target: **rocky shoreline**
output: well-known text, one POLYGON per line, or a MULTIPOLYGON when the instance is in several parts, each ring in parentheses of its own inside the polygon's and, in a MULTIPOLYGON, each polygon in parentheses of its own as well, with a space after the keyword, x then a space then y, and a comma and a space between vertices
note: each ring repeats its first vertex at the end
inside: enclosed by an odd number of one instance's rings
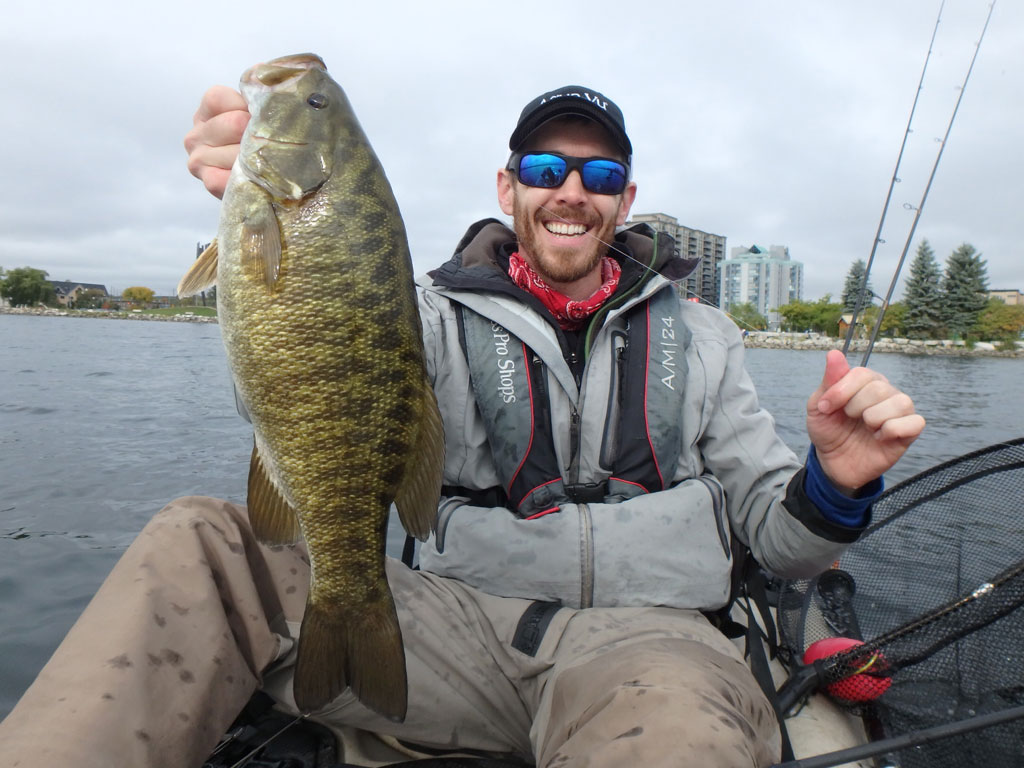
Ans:
MULTIPOLYGON (((1024 358, 1024 342, 1016 341, 1013 349, 1003 349, 1001 345, 988 342, 976 342, 968 346, 964 341, 942 340, 921 340, 901 338, 883 338, 876 341, 871 353, 894 353, 921 356, 947 356, 1024 358)), ((744 345, 748 348, 773 349, 822 350, 841 349, 845 340, 814 333, 750 332, 744 337, 744 345)), ((850 350, 856 352, 866 350, 868 342, 865 338, 851 341, 850 350)))
POLYGON ((6 308, 0 308, 0 314, 23 315, 54 317, 94 318, 142 321, 207 323, 218 323, 217 317, 198 315, 187 313, 168 315, 162 315, 148 314, 138 311, 92 310, 70 310, 51 308, 6 308))
MULTIPOLYGON (((1016 341, 1014 349, 1003 349, 995 344, 987 342, 977 342, 969 346, 962 341, 940 340, 914 340, 901 338, 877 340, 872 352, 928 356, 945 355, 950 356, 1024 358, 1024 341, 1016 341)), ((91 310, 67 310, 48 308, 0 308, 0 314, 66 317, 102 318, 141 321, 207 323, 217 323, 217 318, 192 314, 156 315, 133 311, 91 310)), ((830 350, 842 348, 843 340, 815 333, 794 333, 754 331, 744 337, 744 347, 763 349, 830 350)), ((851 351, 863 351, 867 345, 867 340, 856 340, 851 343, 851 351)))

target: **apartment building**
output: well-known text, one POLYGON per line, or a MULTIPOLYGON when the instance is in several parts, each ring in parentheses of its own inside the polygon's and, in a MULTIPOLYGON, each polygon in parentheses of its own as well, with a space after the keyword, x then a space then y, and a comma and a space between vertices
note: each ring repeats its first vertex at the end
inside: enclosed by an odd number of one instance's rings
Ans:
POLYGON ((803 274, 803 264, 790 258, 789 250, 787 246, 773 245, 767 249, 755 245, 748 247, 743 246, 731 248, 730 257, 721 262, 721 286, 718 305, 725 311, 736 304, 751 303, 768 321, 770 329, 778 329, 781 319, 777 309, 793 300, 802 300, 803 274))
POLYGON ((663 213, 635 214, 627 224, 646 223, 658 232, 669 234, 676 241, 676 254, 686 258, 699 258, 700 262, 692 273, 680 283, 680 290, 685 298, 699 298, 701 302, 717 306, 719 298, 719 266, 725 257, 726 237, 698 230, 679 224, 677 218, 663 213))

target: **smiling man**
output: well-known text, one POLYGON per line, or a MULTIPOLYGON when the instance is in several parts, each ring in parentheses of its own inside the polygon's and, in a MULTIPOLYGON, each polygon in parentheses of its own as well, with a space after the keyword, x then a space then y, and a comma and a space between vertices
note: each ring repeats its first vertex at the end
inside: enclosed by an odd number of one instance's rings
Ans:
MULTIPOLYGON (((602 284, 602 264, 617 227, 625 223, 636 194, 636 185, 629 180, 630 147, 616 145, 603 127, 587 118, 578 116, 556 118, 525 136, 510 159, 509 166, 498 173, 498 197, 502 212, 513 217, 521 258, 553 288, 574 299, 588 299, 602 284), (565 158, 589 158, 576 168, 570 170, 565 158)), ((513 136, 512 143, 516 144, 518 136, 513 136)))
MULTIPOLYGON (((347 691, 312 718, 386 734, 432 749, 483 751, 546 767, 688 766, 746 768, 768 765, 779 755, 780 737, 773 710, 733 645, 707 618, 729 602, 735 541, 747 547, 764 567, 782 576, 812 576, 828 566, 866 527, 881 477, 925 426, 909 398, 867 368, 850 369, 840 352, 828 353, 822 383, 807 401, 807 427, 813 448, 801 463, 778 437, 743 366, 743 344, 736 324, 716 309, 683 300, 673 283, 696 265, 675 255, 673 243, 644 226, 622 230, 638 188, 630 178, 632 148, 621 112, 610 99, 591 89, 568 85, 528 103, 510 139, 511 157, 497 175, 497 201, 515 229, 491 218, 472 225, 449 260, 418 282, 426 361, 445 427, 445 470, 434 535, 421 547, 418 571, 391 560, 387 566, 407 653, 409 712, 400 724, 365 708, 347 691)), ((0 728, 0 765, 169 766, 198 764, 258 687, 289 711, 296 639, 310 573, 301 546, 270 549, 256 543, 243 506, 195 497, 169 504, 143 531, 25 697, 0 728), (187 661, 187 686, 174 665, 153 663, 160 647, 187 661), (110 664, 114 652, 133 663, 110 664), (164 620, 187 614, 187 625, 164 620)), ((234 90, 216 87, 206 92, 186 140, 190 170, 220 197, 247 119, 246 104, 234 90)))

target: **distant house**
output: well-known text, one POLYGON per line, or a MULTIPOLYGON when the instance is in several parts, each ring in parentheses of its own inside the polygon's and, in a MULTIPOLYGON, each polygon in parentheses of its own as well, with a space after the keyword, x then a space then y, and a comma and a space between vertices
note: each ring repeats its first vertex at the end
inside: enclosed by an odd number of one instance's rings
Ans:
POLYGON ((987 293, 989 298, 996 298, 1009 305, 1019 305, 1024 304, 1024 295, 1019 290, 1013 289, 1005 289, 1003 290, 991 290, 987 293))
POLYGON ((107 296, 107 291, 104 285, 96 284, 81 283, 72 281, 49 281, 54 289, 57 302, 63 306, 72 306, 80 294, 92 290, 100 292, 104 298, 107 296))

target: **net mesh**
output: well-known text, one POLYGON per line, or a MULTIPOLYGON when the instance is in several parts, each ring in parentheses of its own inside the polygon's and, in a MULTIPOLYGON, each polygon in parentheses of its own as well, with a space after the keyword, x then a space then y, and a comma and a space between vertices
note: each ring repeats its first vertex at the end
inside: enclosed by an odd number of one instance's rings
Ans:
MULTIPOLYGON (((783 651, 795 665, 814 642, 842 636, 866 640, 819 663, 828 692, 838 701, 864 716, 875 736, 895 736, 1024 704, 1024 610, 1017 610, 1024 602, 1024 438, 977 451, 933 468, 890 489, 875 503, 872 526, 841 558, 836 569, 809 580, 786 582, 779 593, 778 619, 783 651)), ((1017 721, 907 749, 888 757, 895 764, 907 768, 975 765, 1017 767, 1024 765, 1024 721, 1017 721)))

